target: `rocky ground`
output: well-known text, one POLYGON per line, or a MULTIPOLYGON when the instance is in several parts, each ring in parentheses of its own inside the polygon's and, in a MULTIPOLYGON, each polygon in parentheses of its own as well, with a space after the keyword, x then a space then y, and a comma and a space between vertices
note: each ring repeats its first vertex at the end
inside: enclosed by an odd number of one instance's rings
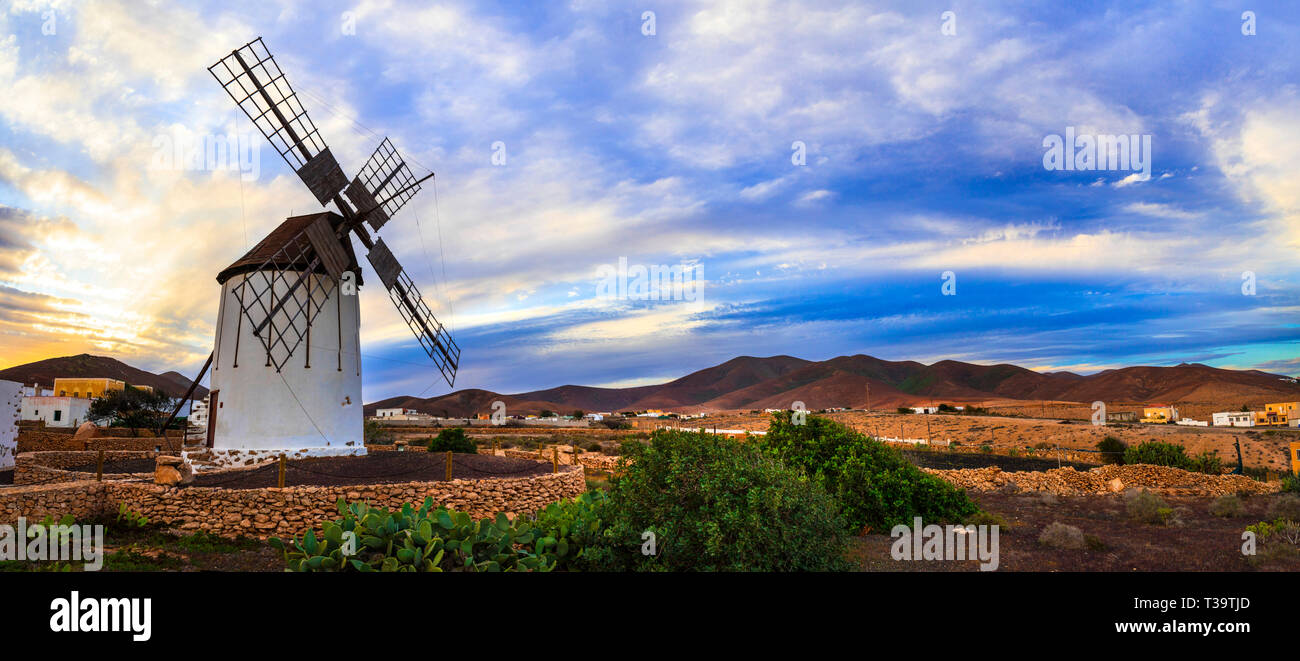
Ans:
MULTIPOLYGON (((1242 498, 1242 513, 1224 518, 1210 514, 1213 496, 1165 496, 1175 515, 1168 526, 1133 521, 1126 508, 1126 495, 1119 493, 1097 496, 1056 496, 1048 492, 1010 493, 995 491, 971 494, 981 507, 1004 522, 999 529, 999 571, 1091 571, 1114 572, 1149 571, 1300 571, 1300 550, 1281 542, 1261 545, 1253 557, 1242 554, 1244 528, 1266 517, 1270 506, 1280 495, 1258 495, 1242 498), (1058 548, 1039 541, 1047 527, 1056 522, 1079 529, 1078 548, 1058 548)), ((978 571, 978 561, 894 561, 890 549, 895 540, 887 534, 871 534, 854 539, 852 555, 861 571, 978 571)))

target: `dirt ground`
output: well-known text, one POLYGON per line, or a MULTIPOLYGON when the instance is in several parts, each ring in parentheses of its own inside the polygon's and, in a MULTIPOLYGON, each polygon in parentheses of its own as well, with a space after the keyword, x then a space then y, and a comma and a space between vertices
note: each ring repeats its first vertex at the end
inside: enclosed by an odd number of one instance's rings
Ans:
MULTIPOLYGON (((1206 451, 1217 454, 1225 465, 1236 465, 1235 441, 1241 441, 1243 461, 1247 467, 1264 468, 1276 471, 1290 471, 1289 442, 1300 441, 1300 431, 1238 428, 1204 428, 1173 425, 1140 424, 1095 426, 1083 421, 1054 419, 945 414, 927 415, 850 411, 824 415, 866 434, 905 438, 928 438, 938 441, 952 441, 966 445, 989 445, 995 448, 1027 448, 1041 443, 1078 450, 1095 450, 1098 442, 1108 435, 1117 437, 1128 445, 1157 441, 1183 445, 1191 456, 1206 451)), ((714 416, 678 423, 682 426, 727 429, 766 430, 770 414, 737 413, 714 416)))
MULTIPOLYGON (((426 481, 442 481, 446 479, 445 455, 441 453, 407 452, 377 452, 359 457, 323 457, 288 461, 286 467, 285 486, 331 486, 426 481)), ((503 477, 523 477, 551 472, 554 467, 536 461, 499 456, 464 454, 455 454, 453 458, 452 479, 477 479, 503 477)), ((278 486, 278 464, 268 464, 257 469, 197 474, 194 486, 217 486, 230 489, 262 488, 278 486)))
MULTIPOLYGON (((1063 497, 1039 494, 972 493, 972 497, 987 512, 1001 516, 1008 523, 999 529, 999 571, 1093 571, 1110 572, 1153 571, 1300 571, 1300 553, 1277 546, 1263 547, 1251 558, 1241 552, 1244 528, 1263 519, 1270 503, 1281 496, 1256 496, 1244 499, 1245 512, 1239 517, 1222 518, 1208 514, 1212 498, 1165 498, 1182 522, 1169 526, 1143 524, 1127 518, 1124 495, 1063 497), (1077 527, 1090 539, 1091 548, 1069 550, 1046 547, 1037 541, 1045 528, 1054 521, 1077 527)), ((873 534, 854 539, 852 556, 863 571, 979 571, 977 561, 894 561, 890 551, 895 539, 886 534, 873 534)))

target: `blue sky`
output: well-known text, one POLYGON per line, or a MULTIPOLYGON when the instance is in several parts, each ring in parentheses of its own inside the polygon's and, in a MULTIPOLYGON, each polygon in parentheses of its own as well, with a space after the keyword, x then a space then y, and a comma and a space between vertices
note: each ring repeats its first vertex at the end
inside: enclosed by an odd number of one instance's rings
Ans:
MULTIPOLYGON (((270 148, 260 148, 245 176, 211 163, 188 169, 166 160, 168 140, 232 135, 264 145, 205 68, 255 36, 264 38, 349 175, 386 134, 421 173, 434 169, 438 178, 381 232, 463 348, 459 386, 516 392, 564 384, 631 385, 663 381, 741 355, 789 354, 815 360, 862 352, 890 359, 1014 362, 1034 369, 1088 372, 1128 365, 1191 362, 1300 375, 1300 76, 1300 12, 1293 3, 1252 4, 1253 20, 1231 3, 759 2, 229 2, 164 4, 17 0, 0 18, 0 247, 0 366, 83 351, 112 355, 144 368, 195 371, 210 350, 218 291, 214 276, 290 213, 316 210, 317 203, 270 148), (1064 171, 1044 168, 1044 139, 1069 128, 1086 135, 1150 136, 1150 178, 1128 170, 1064 171), (698 301, 657 301, 597 296, 600 268, 622 259, 635 266, 698 265, 704 284, 698 301), (943 295, 944 272, 955 274, 955 295, 943 295), (1254 295, 1243 294, 1243 272, 1254 273, 1254 295)), ((362 290, 365 398, 447 391, 376 283, 362 290)))

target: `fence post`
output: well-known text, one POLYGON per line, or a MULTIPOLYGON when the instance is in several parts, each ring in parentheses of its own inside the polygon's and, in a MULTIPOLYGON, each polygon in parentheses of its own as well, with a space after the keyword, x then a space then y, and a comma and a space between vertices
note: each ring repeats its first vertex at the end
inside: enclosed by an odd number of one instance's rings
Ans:
POLYGON ((452 451, 446 451, 446 481, 451 481, 453 473, 453 455, 452 451))
POLYGON ((278 476, 277 483, 278 487, 283 488, 285 485, 285 481, 287 460, 285 455, 281 454, 279 457, 278 476))
POLYGON ((552 462, 553 460, 553 473, 558 473, 558 445, 552 447, 553 453, 552 462))
POLYGON ((101 448, 97 453, 97 458, 96 481, 102 481, 103 470, 104 462, 104 452, 101 448))

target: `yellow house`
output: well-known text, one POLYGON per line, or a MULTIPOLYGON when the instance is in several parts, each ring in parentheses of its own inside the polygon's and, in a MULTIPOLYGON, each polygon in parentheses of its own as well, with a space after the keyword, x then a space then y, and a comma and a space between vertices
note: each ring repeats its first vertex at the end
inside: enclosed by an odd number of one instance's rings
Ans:
POLYGON ((1265 415, 1269 417, 1277 419, 1277 424, 1285 424, 1288 420, 1300 417, 1300 402, 1282 402, 1280 403, 1270 403, 1265 405, 1265 415))
POLYGON ((1177 418, 1177 411, 1173 406, 1167 407, 1145 407, 1143 410, 1143 416, 1140 422, 1149 423, 1155 423, 1160 424, 1174 422, 1177 418))
POLYGON ((122 390, 126 387, 125 381, 107 378, 55 378, 53 390, 56 396, 65 396, 94 399, 103 396, 106 392, 122 390))

